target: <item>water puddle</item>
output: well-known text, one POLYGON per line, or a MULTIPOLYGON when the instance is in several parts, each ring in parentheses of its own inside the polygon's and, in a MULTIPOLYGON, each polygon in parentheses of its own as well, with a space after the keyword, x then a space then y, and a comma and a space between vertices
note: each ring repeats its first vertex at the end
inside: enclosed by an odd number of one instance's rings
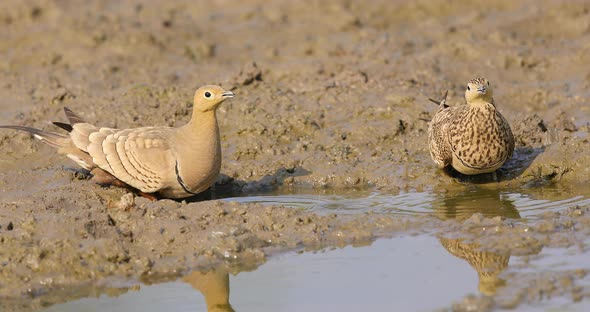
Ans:
MULTIPOLYGON (((127 287, 121 295, 81 299, 50 307, 46 311, 200 311, 372 311, 382 310, 403 311, 424 311, 457 309, 470 307, 476 310, 500 309, 518 306, 519 311, 546 311, 550 309, 569 311, 590 311, 590 303, 586 301, 575 303, 576 291, 590 287, 590 276, 586 277, 590 267, 584 247, 545 248, 526 254, 513 255, 482 251, 477 244, 461 237, 449 237, 426 234, 412 236, 402 234, 396 237, 377 240, 369 246, 334 249, 313 253, 289 253, 272 257, 263 265, 251 272, 227 271, 220 269, 203 272, 194 272, 176 282, 127 287), (519 305, 525 296, 535 296, 536 292, 551 298, 532 301, 538 303, 519 305), (560 289, 564 292, 548 294, 546 289, 560 289)), ((411 215, 431 215, 439 219, 465 219, 477 212, 489 217, 498 217, 534 219, 542 213, 576 205, 590 205, 590 198, 582 195, 574 196, 564 189, 544 189, 542 193, 533 191, 520 193, 475 187, 457 194, 411 193, 392 195, 359 192, 344 195, 332 194, 280 194, 263 196, 254 194, 244 197, 231 197, 222 200, 285 206, 309 210, 322 214, 336 213, 343 214, 370 213, 411 215)))
MULTIPOLYGON (((214 311, 431 311, 443 308, 450 308, 453 302, 459 302, 469 294, 488 296, 496 295, 509 296, 513 289, 527 286, 518 284, 534 281, 530 276, 542 272, 575 269, 590 269, 590 265, 584 256, 563 256, 568 254, 567 249, 547 249, 532 259, 527 257, 514 257, 479 251, 475 248, 458 240, 437 238, 425 235, 378 240, 369 247, 348 247, 316 253, 288 254, 273 258, 253 272, 240 272, 234 275, 221 270, 205 272, 194 272, 180 281, 140 287, 119 297, 86 298, 50 307, 46 312, 65 311, 194 311, 214 311)), ((576 305, 552 300, 547 304, 570 311, 581 311, 590 309, 590 303, 586 302, 576 305)), ((546 310, 546 302, 542 307, 533 305, 522 307, 531 311, 546 310)), ((582 281, 590 285, 590 277, 582 281)))

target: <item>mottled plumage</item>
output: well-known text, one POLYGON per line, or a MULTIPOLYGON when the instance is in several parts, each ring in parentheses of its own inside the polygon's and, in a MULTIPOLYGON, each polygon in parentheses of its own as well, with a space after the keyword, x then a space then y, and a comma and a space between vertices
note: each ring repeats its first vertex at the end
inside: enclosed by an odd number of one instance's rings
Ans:
POLYGON ((510 255, 486 251, 481 250, 481 246, 476 243, 467 243, 460 239, 439 238, 440 243, 448 252, 456 257, 466 260, 473 269, 475 269, 479 277, 479 289, 483 294, 490 295, 495 294, 498 288, 505 285, 505 281, 497 276, 505 270, 509 263, 510 255))
POLYGON ((68 135, 19 126, 0 126, 0 127, 30 132, 38 139, 58 149, 59 153, 65 155, 93 174, 96 182, 104 184, 128 185, 144 193, 153 193, 162 197, 173 198, 189 197, 205 190, 214 182, 219 173, 221 165, 221 152, 218 127, 215 112, 219 104, 228 97, 233 97, 233 93, 216 86, 204 86, 195 92, 193 114, 189 123, 179 128, 163 127, 147 127, 128 129, 101 128, 87 122, 67 108, 64 109, 70 124, 55 122, 57 126, 69 132, 68 135))
POLYGON ((470 175, 493 172, 502 166, 512 155, 514 148, 514 139, 509 124, 496 108, 493 98, 493 91, 488 81, 484 78, 477 78, 469 81, 465 95, 467 104, 450 108, 446 103, 446 94, 441 102, 433 101, 439 104, 439 108, 429 126, 429 148, 432 159, 440 169, 449 166, 464 174, 470 175))

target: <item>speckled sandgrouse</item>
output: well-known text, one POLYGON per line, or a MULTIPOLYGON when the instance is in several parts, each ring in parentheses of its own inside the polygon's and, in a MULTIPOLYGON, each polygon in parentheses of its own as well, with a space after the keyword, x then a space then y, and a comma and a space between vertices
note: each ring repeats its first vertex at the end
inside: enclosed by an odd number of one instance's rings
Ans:
POLYGON ((476 78, 469 81, 465 95, 467 104, 450 108, 446 103, 447 93, 441 102, 431 100, 440 106, 430 124, 428 134, 430 155, 439 168, 450 166, 461 173, 471 175, 493 172, 502 166, 512 155, 514 148, 514 138, 509 124, 496 108, 493 98, 493 90, 488 80, 484 78, 476 78))

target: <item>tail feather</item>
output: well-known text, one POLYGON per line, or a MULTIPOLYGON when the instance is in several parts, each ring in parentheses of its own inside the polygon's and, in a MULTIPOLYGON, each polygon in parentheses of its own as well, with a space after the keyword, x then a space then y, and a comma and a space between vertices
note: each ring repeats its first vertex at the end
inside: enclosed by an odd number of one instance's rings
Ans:
POLYGON ((68 108, 64 106, 64 111, 69 123, 57 122, 51 122, 55 125, 69 132, 73 132, 73 125, 80 123, 87 123, 87 122, 68 108))
POLYGON ((0 126, 0 128, 10 129, 24 131, 31 133, 38 139, 47 144, 57 149, 57 152, 66 156, 74 161, 87 170, 91 170, 96 167, 92 157, 85 151, 76 146, 71 136, 80 136, 80 132, 74 132, 73 125, 80 123, 86 123, 85 121, 70 110, 64 107, 65 113, 70 123, 53 122, 53 124, 69 132, 68 134, 62 134, 54 132, 50 132, 30 127, 11 125, 0 126))
POLYGON ((51 122, 55 125, 69 132, 72 132, 73 130, 73 128, 71 124, 64 123, 60 122, 51 122))
POLYGON ((445 108, 449 107, 446 103, 448 92, 448 90, 447 90, 444 95, 443 99, 440 101, 435 100, 431 98, 429 98, 430 101, 440 106, 442 107, 440 108, 445 108))
POLYGON ((69 142, 69 137, 58 133, 44 131, 39 129, 29 127, 21 126, 7 125, 3 125, 5 126, 0 126, 0 128, 10 129, 24 131, 28 132, 34 135, 38 139, 51 146, 57 148, 61 148, 67 146, 69 142))
POLYGON ((79 123, 86 123, 86 121, 72 111, 66 107, 64 107, 64 111, 68 120, 69 120, 70 124, 73 125, 79 123))

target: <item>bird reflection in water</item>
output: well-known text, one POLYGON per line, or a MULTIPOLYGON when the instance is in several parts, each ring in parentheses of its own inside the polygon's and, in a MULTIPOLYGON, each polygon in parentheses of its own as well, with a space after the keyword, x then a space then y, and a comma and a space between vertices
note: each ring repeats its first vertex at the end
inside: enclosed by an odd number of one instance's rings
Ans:
POLYGON ((229 276, 228 272, 222 269, 212 269, 212 270, 205 272, 196 271, 191 273, 183 278, 183 281, 191 285, 195 289, 199 291, 204 296, 208 312, 235 312, 229 301, 229 295, 230 291, 229 286, 229 276))
POLYGON ((442 246, 451 254, 456 257, 466 260, 473 269, 477 272, 479 279, 478 288, 481 293, 488 296, 494 296, 498 288, 505 286, 506 282, 497 276, 505 270, 509 263, 510 255, 486 251, 482 251, 477 243, 466 243, 461 239, 454 239, 440 238, 439 240, 442 246))
POLYGON ((435 205, 434 210, 437 217, 444 220, 455 219, 461 221, 469 218, 476 213, 481 213, 484 217, 491 218, 499 216, 512 219, 516 219, 520 218, 519 212, 513 202, 507 194, 495 189, 487 189, 479 187, 469 189, 458 192, 449 191, 445 194, 443 199, 435 205))
MULTIPOLYGON (((484 217, 491 218, 499 216, 507 218, 518 219, 520 215, 517 209, 511 200, 504 194, 498 190, 494 190, 477 187, 477 188, 453 194, 450 191, 441 202, 441 205, 435 208, 436 214, 440 219, 448 220, 449 219, 465 220, 477 213, 481 213, 484 217)), ((478 288, 481 293, 488 296, 494 296, 498 289, 506 285, 506 281, 497 276, 506 269, 508 265, 510 257, 509 253, 501 253, 481 250, 481 245, 472 242, 466 243, 463 238, 445 238, 441 237, 439 240, 441 244, 449 253, 458 258, 465 260, 477 272, 479 279, 478 288)))

